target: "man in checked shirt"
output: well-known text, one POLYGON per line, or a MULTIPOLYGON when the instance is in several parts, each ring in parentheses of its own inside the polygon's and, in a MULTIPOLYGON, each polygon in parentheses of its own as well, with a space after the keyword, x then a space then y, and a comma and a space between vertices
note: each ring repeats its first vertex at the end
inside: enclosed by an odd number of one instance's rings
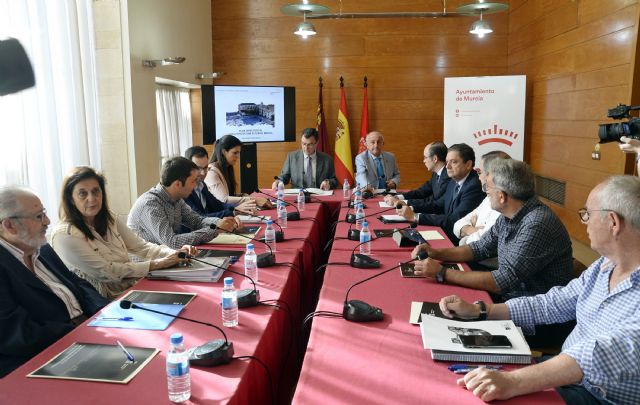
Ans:
MULTIPOLYGON (((578 323, 563 345, 561 354, 539 364, 507 372, 499 372, 478 368, 457 381, 484 401, 508 398, 554 387, 568 404, 602 404, 607 403, 636 404, 640 402, 640 241, 640 178, 631 176, 614 176, 595 187, 587 199, 586 206, 578 211, 581 221, 586 225, 592 248, 602 255, 579 278, 572 280, 566 287, 555 287, 545 294, 512 299, 502 304, 485 304, 485 317, 496 320, 511 319, 523 329, 532 325, 547 324, 575 319, 578 323)), ((441 298, 440 307, 445 315, 470 319, 479 317, 482 305, 467 303, 455 295, 441 298)))
POLYGON ((139 197, 129 213, 127 225, 139 236, 149 242, 166 245, 176 250, 186 245, 197 245, 205 243, 215 238, 220 230, 229 232, 242 226, 240 220, 233 217, 226 217, 222 219, 214 217, 205 217, 192 210, 183 199, 190 196, 196 184, 199 169, 195 163, 183 157, 175 157, 166 161, 162 166, 160 183, 139 197), (186 233, 180 233, 182 225, 191 231, 186 233))

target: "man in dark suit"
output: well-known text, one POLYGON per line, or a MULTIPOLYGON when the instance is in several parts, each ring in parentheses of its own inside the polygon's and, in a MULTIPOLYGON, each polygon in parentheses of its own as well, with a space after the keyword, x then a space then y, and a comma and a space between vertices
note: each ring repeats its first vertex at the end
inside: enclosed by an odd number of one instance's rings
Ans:
MULTIPOLYGON (((418 188, 407 192, 401 195, 408 205, 414 208, 414 211, 420 212, 425 209, 425 205, 441 197, 445 192, 450 179, 447 173, 446 164, 447 146, 441 142, 432 142, 425 147, 423 154, 423 161, 426 167, 432 174, 432 178, 418 188)), ((387 195, 384 200, 388 205, 395 206, 400 200, 399 196, 387 195)))
MULTIPOLYGON (((295 151, 288 154, 279 178, 286 185, 291 181, 293 188, 319 188, 323 190, 329 190, 334 189, 339 185, 335 173, 334 162, 330 155, 316 150, 318 139, 318 134, 315 128, 306 128, 302 131, 301 138, 301 150, 295 151)), ((273 190, 277 189, 277 180, 272 185, 273 190)))
POLYGON ((0 377, 9 373, 73 329, 108 303, 90 284, 69 271, 45 239, 45 233, 50 222, 38 197, 26 189, 15 187, 2 187, 0 191, 0 331, 0 377))
POLYGON ((454 244, 458 244, 458 239, 453 233, 453 226, 456 221, 474 209, 481 203, 485 196, 477 173, 473 170, 475 162, 475 154, 472 148, 465 143, 452 145, 448 150, 446 160, 447 173, 451 180, 447 186, 445 193, 437 199, 427 203, 417 211, 405 205, 398 213, 410 221, 416 221, 421 225, 440 226, 454 244))
MULTIPOLYGON (((197 180, 197 184, 190 195, 183 200, 191 207, 189 208, 203 216, 210 217, 216 217, 221 218, 234 216, 234 205, 224 203, 213 196, 204 182, 208 169, 208 164, 209 156, 207 150, 201 146, 195 146, 188 148, 185 152, 185 157, 193 162, 197 165, 199 170, 197 180)), ((251 211, 255 210, 255 205, 252 207, 246 206, 247 211, 251 211)))

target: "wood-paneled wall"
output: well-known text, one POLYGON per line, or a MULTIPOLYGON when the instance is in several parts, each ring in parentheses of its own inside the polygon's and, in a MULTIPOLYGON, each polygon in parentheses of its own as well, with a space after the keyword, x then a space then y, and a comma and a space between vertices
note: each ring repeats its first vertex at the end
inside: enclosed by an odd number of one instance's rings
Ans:
MULTIPOLYGON (((292 34, 300 19, 283 15, 279 8, 292 0, 266 1, 245 0, 223 1, 212 0, 213 55, 214 70, 227 72, 216 84, 282 85, 296 86, 296 110, 298 135, 303 128, 315 126, 319 76, 324 80, 324 104, 330 147, 333 148, 339 100, 339 77, 344 76, 353 153, 357 152, 360 129, 363 76, 368 76, 369 128, 381 130, 385 135, 386 150, 394 152, 399 163, 403 187, 413 187, 423 183, 428 174, 422 163, 422 149, 428 142, 442 139, 443 119, 443 86, 445 76, 506 75, 508 13, 487 16, 496 32, 480 40, 467 32, 474 18, 321 20, 312 20, 319 35, 304 40, 292 34)), ((378 0, 342 0, 343 12, 386 11, 441 11, 441 0, 382 2, 378 0)), ((286 153, 299 147, 298 142, 258 145, 259 186, 271 185, 273 175, 279 173, 286 153)), ((339 12, 339 2, 335 0, 319 1, 333 12, 339 12)), ((459 0, 446 2, 449 10, 470 1, 459 0)))
POLYGON ((623 173, 626 159, 614 143, 601 146, 602 159, 598 161, 591 160, 591 153, 597 140, 598 123, 608 122, 606 110, 620 103, 628 104, 639 101, 632 95, 634 64, 637 50, 638 16, 638 0, 632 0, 512 0, 509 14, 508 55, 508 74, 526 74, 528 83, 526 132, 530 145, 528 159, 536 173, 566 182, 566 200, 564 208, 547 202, 559 215, 572 236, 585 243, 589 244, 584 225, 579 222, 576 211, 584 205, 589 192, 595 185, 610 175, 623 173))

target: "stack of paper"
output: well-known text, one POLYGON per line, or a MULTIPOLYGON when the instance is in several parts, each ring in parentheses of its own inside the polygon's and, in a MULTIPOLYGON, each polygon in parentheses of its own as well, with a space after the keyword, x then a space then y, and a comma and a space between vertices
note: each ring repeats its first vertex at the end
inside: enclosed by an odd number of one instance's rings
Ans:
POLYGON ((259 216, 241 215, 235 216, 240 219, 243 223, 266 223, 266 221, 271 219, 271 217, 269 216, 259 216))
POLYGON ((230 257, 211 257, 201 260, 210 264, 208 265, 200 262, 192 261, 186 266, 182 266, 149 271, 147 278, 151 279, 160 280, 188 281, 197 282, 217 282, 226 268, 230 265, 230 257))
MULTIPOLYGON (((317 188, 305 188, 303 190, 310 194, 312 194, 318 196, 329 196, 333 195, 333 190, 324 190, 317 188)), ((293 188, 289 189, 285 189, 284 191, 285 195, 296 195, 299 193, 300 189, 296 188, 293 188)))
POLYGON ((424 349, 430 349, 433 360, 469 362, 531 364, 531 351, 521 332, 511 320, 462 322, 437 317, 424 314, 422 316, 421 330, 424 349), (463 334, 470 335, 506 335, 513 347, 507 349, 491 348, 468 348, 463 346, 458 336, 463 334))

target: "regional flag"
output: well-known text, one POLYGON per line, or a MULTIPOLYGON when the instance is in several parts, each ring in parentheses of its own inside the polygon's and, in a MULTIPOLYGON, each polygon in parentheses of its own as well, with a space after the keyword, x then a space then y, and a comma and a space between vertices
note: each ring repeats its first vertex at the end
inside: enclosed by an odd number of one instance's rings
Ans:
POLYGON ((327 153, 329 152, 327 131, 323 108, 323 103, 322 92, 323 86, 322 79, 320 76, 319 81, 319 91, 317 113, 317 120, 316 129, 318 133, 318 141, 317 150, 327 153))
POLYGON ((334 161, 336 176, 340 184, 343 183, 346 177, 351 185, 354 185, 353 167, 351 151, 350 136, 346 100, 344 90, 343 78, 340 76, 340 88, 341 94, 340 105, 338 113, 338 119, 334 149, 334 161))
POLYGON ((358 154, 367 150, 366 145, 366 136, 369 132, 368 113, 368 103, 367 86, 368 88, 367 80, 366 75, 364 78, 363 103, 361 119, 360 139, 359 143, 359 147, 358 154))

